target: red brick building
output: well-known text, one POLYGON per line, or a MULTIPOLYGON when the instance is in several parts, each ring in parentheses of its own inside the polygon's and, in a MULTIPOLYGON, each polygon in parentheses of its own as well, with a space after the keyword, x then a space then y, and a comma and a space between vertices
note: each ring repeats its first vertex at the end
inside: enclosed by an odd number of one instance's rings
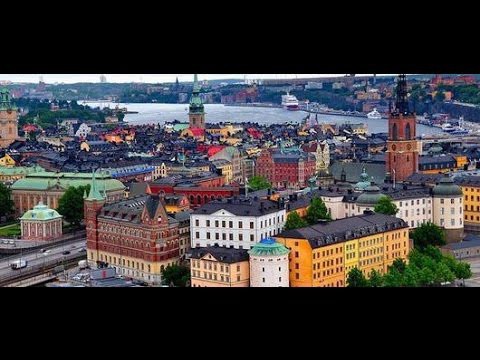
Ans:
POLYGON ((395 181, 403 181, 411 175, 418 171, 419 157, 419 145, 416 139, 416 118, 415 113, 409 111, 407 96, 407 86, 405 76, 401 74, 397 87, 397 96, 395 109, 390 113, 388 122, 389 132, 387 143, 386 160, 386 172, 389 172, 395 181))
POLYGON ((281 151, 263 150, 257 160, 256 171, 256 175, 263 176, 271 183, 273 187, 280 188, 299 188, 306 187, 310 178, 315 175, 316 165, 316 159, 314 155, 302 152, 296 153, 282 153, 281 151))
POLYGON ((167 215, 163 199, 157 195, 146 195, 105 205, 105 200, 99 192, 93 177, 89 195, 84 201, 85 218, 87 234, 87 256, 90 263, 105 262, 116 268, 117 273, 153 284, 160 284, 162 279, 161 274, 164 268, 169 265, 178 264, 179 260, 179 242, 178 221, 167 215))

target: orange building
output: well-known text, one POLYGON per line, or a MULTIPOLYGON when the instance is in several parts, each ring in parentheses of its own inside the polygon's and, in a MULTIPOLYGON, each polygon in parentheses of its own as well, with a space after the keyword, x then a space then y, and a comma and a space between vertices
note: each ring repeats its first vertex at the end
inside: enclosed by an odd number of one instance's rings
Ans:
POLYGON ((411 246, 408 236, 408 225, 401 219, 391 216, 370 212, 363 215, 318 224, 300 229, 285 231, 277 236, 276 240, 291 250, 289 257, 290 275, 290 287, 344 287, 350 270, 357 266, 367 277, 374 269, 384 274, 396 258, 407 259, 411 246))
POLYGON ((247 250, 221 247, 215 246, 192 249, 191 260, 191 287, 249 287, 250 280, 249 258, 247 250))

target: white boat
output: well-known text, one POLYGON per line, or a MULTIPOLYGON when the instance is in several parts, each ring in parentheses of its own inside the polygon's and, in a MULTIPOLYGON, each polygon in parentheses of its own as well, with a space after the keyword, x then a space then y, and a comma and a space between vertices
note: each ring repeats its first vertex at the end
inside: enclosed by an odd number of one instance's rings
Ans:
POLYGON ((466 135, 470 133, 470 131, 461 127, 462 126, 453 126, 449 123, 444 123, 442 126, 442 130, 446 133, 453 135, 466 135))
POLYGON ((378 112, 376 108, 374 108, 371 112, 367 114, 367 118, 372 119, 381 119, 382 117, 381 113, 378 112))
POLYGON ((286 95, 282 95, 282 105, 285 109, 290 110, 299 110, 299 104, 298 100, 294 95, 290 95, 288 91, 286 95))

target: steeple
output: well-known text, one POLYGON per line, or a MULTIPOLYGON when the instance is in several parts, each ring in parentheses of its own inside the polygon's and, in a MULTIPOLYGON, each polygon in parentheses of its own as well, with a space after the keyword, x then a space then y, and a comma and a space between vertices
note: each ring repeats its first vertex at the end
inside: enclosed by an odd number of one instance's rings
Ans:
POLYGON ((397 81, 396 94, 395 112, 406 115, 410 113, 408 103, 408 96, 406 76, 405 74, 400 74, 397 81))
POLYGON ((205 116, 204 107, 203 103, 199 94, 200 92, 200 87, 198 83, 198 77, 196 73, 194 76, 194 80, 192 94, 189 105, 189 118, 190 128, 200 128, 205 129, 205 116))
POLYGON ((11 98, 9 90, 7 88, 3 88, 5 89, 0 90, 0 110, 16 110, 16 107, 11 105, 11 98))
POLYGON ((99 190, 98 189, 98 188, 95 176, 95 171, 92 171, 92 180, 90 186, 90 191, 88 197, 85 199, 88 200, 92 201, 95 200, 100 201, 104 201, 104 197, 101 195, 99 190))

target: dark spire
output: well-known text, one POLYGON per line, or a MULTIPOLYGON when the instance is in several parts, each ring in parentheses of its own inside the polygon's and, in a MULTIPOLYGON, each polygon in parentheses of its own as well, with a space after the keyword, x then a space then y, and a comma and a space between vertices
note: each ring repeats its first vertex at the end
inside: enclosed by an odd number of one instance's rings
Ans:
POLYGON ((396 90, 396 112, 401 114, 405 114, 409 113, 408 98, 407 100, 408 95, 407 86, 406 75, 404 74, 400 74, 398 78, 396 90))

